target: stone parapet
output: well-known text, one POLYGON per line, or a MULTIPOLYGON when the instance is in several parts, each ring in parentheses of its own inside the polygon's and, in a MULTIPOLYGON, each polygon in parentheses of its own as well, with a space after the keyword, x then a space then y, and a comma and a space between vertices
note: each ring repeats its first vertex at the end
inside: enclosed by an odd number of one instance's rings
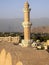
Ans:
POLYGON ((23 11, 26 12, 30 12, 31 10, 31 8, 24 8, 23 11))
POLYGON ((20 37, 18 36, 14 37, 8 36, 10 37, 0 37, 0 42, 8 42, 15 43, 19 43, 20 39, 20 37))
POLYGON ((31 27, 32 23, 30 22, 24 22, 22 23, 23 27, 31 27))

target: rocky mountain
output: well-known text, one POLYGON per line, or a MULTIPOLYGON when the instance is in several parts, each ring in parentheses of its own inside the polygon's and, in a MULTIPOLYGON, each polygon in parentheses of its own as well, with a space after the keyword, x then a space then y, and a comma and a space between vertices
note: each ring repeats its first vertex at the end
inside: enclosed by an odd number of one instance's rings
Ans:
POLYGON ((41 27, 36 27, 32 28, 32 32, 35 33, 49 33, 49 26, 43 26, 41 27))

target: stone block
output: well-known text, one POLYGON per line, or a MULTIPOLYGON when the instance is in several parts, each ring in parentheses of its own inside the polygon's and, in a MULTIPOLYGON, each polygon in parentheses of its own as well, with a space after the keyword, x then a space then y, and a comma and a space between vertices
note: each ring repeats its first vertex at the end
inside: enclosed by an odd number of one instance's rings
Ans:
POLYGON ((24 64, 20 61, 19 61, 15 64, 18 65, 22 65, 24 64))

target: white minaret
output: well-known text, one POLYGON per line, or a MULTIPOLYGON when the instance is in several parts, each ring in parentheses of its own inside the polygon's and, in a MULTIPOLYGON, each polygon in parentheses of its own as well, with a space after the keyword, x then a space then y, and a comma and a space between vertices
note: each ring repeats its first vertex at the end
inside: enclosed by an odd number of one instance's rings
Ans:
POLYGON ((30 45, 31 43, 30 37, 31 27, 32 23, 30 21, 30 13, 31 9, 29 8, 29 4, 30 3, 26 2, 24 4, 24 10, 23 8, 24 14, 24 22, 22 23, 24 30, 24 40, 22 40, 22 46, 26 47, 30 45))

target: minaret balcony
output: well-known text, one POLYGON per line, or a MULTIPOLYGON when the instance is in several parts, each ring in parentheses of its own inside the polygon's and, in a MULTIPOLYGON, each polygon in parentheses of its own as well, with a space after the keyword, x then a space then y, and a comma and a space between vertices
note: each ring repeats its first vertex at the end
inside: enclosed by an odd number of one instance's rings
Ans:
POLYGON ((32 23, 30 22, 24 22, 22 23, 23 27, 31 27, 32 23))
POLYGON ((26 12, 30 12, 31 10, 31 8, 23 8, 23 11, 26 12))

